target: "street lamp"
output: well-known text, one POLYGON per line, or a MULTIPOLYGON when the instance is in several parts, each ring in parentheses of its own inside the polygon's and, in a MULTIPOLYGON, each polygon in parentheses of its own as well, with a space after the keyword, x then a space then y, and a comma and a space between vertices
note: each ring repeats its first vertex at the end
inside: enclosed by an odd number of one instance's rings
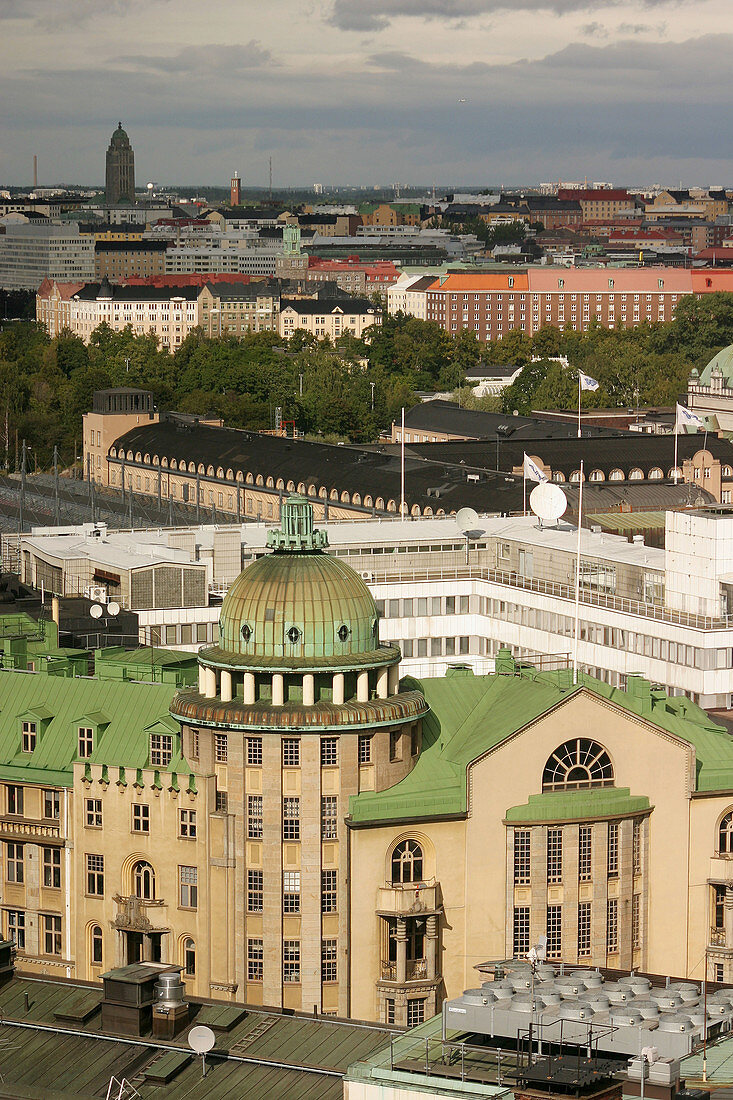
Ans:
POLYGON ((370 383, 371 391, 371 411, 374 412, 374 400, 375 382, 371 381, 370 383))

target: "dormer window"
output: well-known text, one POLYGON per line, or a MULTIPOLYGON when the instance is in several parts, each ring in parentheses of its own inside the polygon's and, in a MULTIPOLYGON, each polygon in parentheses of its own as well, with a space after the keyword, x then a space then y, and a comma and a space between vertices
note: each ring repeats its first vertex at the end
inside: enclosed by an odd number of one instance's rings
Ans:
POLYGON ((94 736, 92 727, 80 726, 78 729, 78 755, 82 758, 89 758, 92 754, 94 746, 94 736))
POLYGON ((22 726, 22 751, 26 753, 31 753, 36 749, 37 731, 37 726, 35 722, 31 721, 23 721, 22 726))
POLYGON ((172 735, 158 734, 150 734, 150 757, 151 765, 156 766, 167 767, 172 759, 173 751, 173 739, 172 735))

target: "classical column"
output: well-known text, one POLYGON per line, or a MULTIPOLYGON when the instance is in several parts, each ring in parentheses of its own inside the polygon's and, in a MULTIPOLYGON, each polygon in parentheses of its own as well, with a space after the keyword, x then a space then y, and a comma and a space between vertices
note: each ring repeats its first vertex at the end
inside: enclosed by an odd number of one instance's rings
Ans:
POLYGON ((315 702, 315 679, 313 673, 303 673, 303 704, 307 706, 312 706, 315 702))
POLYGON ((395 935, 397 953, 396 972, 396 979, 398 983, 405 983, 406 979, 407 945, 406 922, 405 918, 398 917, 397 922, 396 937, 395 935))
POLYGON ((284 702, 284 679, 282 673, 274 673, 272 677, 272 705, 277 706, 282 706, 284 702))
POLYGON ((390 696, 397 694, 399 690, 399 663, 388 667, 388 691, 390 696))
POLYGON ((221 682, 221 698, 224 703, 232 700, 232 673, 228 670, 222 670, 220 674, 221 682))
POLYGON ((376 692, 378 698, 383 699, 387 698, 389 694, 389 667, 386 666, 378 670, 376 692))
POLYGON ((333 674, 333 700, 334 704, 341 705, 344 703, 345 697, 345 677, 343 672, 337 672, 333 674))
POLYGON ((214 668, 206 667, 205 671, 206 677, 206 688, 205 693, 207 698, 215 698, 217 693, 216 688, 216 673, 214 668))
POLYGON ((434 980, 438 971, 438 939, 437 916, 433 914, 427 918, 426 939, 426 976, 428 980, 434 980))
POLYGON ((253 704, 255 701, 255 676, 253 672, 248 671, 244 673, 243 680, 243 702, 246 704, 253 704))
POLYGON ((357 702, 367 702, 369 698, 369 675, 368 670, 362 670, 357 675, 357 702))
POLYGON ((204 665, 199 664, 198 669, 198 688, 199 694, 204 695, 206 694, 206 669, 204 665))

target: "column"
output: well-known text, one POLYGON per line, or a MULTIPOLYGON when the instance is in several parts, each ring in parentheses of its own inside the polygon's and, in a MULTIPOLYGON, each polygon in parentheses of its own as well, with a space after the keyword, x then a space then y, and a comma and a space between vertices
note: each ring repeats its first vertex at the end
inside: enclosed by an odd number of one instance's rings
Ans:
POLYGON ((343 705, 345 698, 345 677, 343 672, 338 672, 333 674, 333 703, 339 705, 343 705))
POLYGON ((214 669, 209 667, 205 667, 206 685, 205 693, 207 698, 212 698, 216 697, 216 673, 214 669))
POLYGON ((221 679, 221 698, 224 703, 232 700, 232 673, 228 670, 222 670, 220 675, 221 679))
POLYGON ((378 671, 377 678, 377 697, 381 699, 387 698, 389 694, 389 667, 385 666, 378 671))
POLYGON ((725 944, 728 948, 733 945, 733 886, 726 885, 724 905, 724 918, 725 944))
POLYGON ((405 918, 397 917, 396 941, 397 953, 396 978, 397 982, 404 984, 406 980, 407 947, 406 924, 405 918))
POLYGON ((272 679, 272 704, 275 706, 282 706, 284 702, 284 679, 282 673, 274 673, 272 679))
POLYGON ((357 702, 367 702, 369 698, 369 675, 368 670, 362 670, 357 675, 357 702))
POLYGON ((255 701, 255 676, 253 672, 245 672, 243 678, 243 702, 246 704, 253 704, 255 701))
POLYGON ((315 702, 315 679, 313 673, 303 673, 303 704, 306 706, 312 706, 315 702))
POLYGON ((204 695, 206 694, 206 670, 204 666, 199 663, 198 670, 198 688, 199 694, 204 695))
POLYGON ((390 696, 397 694, 399 690, 399 664, 396 664, 389 667, 388 672, 388 691, 390 696))
POLYGON ((434 980, 438 971, 438 939, 437 916, 432 915, 427 918, 426 939, 426 956, 427 980, 434 980))

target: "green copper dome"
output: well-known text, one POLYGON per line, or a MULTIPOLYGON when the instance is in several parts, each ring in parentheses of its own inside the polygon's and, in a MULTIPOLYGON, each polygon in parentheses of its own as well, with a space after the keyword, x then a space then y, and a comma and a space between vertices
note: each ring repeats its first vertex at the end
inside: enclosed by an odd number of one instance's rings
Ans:
POLYGON ((714 370, 720 370, 724 378, 725 384, 729 386, 733 383, 733 345, 729 345, 717 353, 708 363, 703 369, 700 375, 700 384, 709 386, 711 381, 711 376, 714 370))
POLYGON ((112 133, 111 144, 122 144, 129 145, 129 138, 127 132, 123 129, 121 121, 119 121, 117 129, 112 133))
POLYGON ((379 650, 377 609, 373 597, 359 575, 343 561, 324 552, 327 542, 326 533, 313 529, 313 508, 307 498, 291 496, 282 503, 282 530, 270 532, 268 544, 274 552, 257 560, 243 571, 230 588, 222 603, 219 648, 223 653, 251 659, 253 664, 278 658, 307 663, 311 660, 331 659, 338 665, 357 655, 374 654, 379 650))

